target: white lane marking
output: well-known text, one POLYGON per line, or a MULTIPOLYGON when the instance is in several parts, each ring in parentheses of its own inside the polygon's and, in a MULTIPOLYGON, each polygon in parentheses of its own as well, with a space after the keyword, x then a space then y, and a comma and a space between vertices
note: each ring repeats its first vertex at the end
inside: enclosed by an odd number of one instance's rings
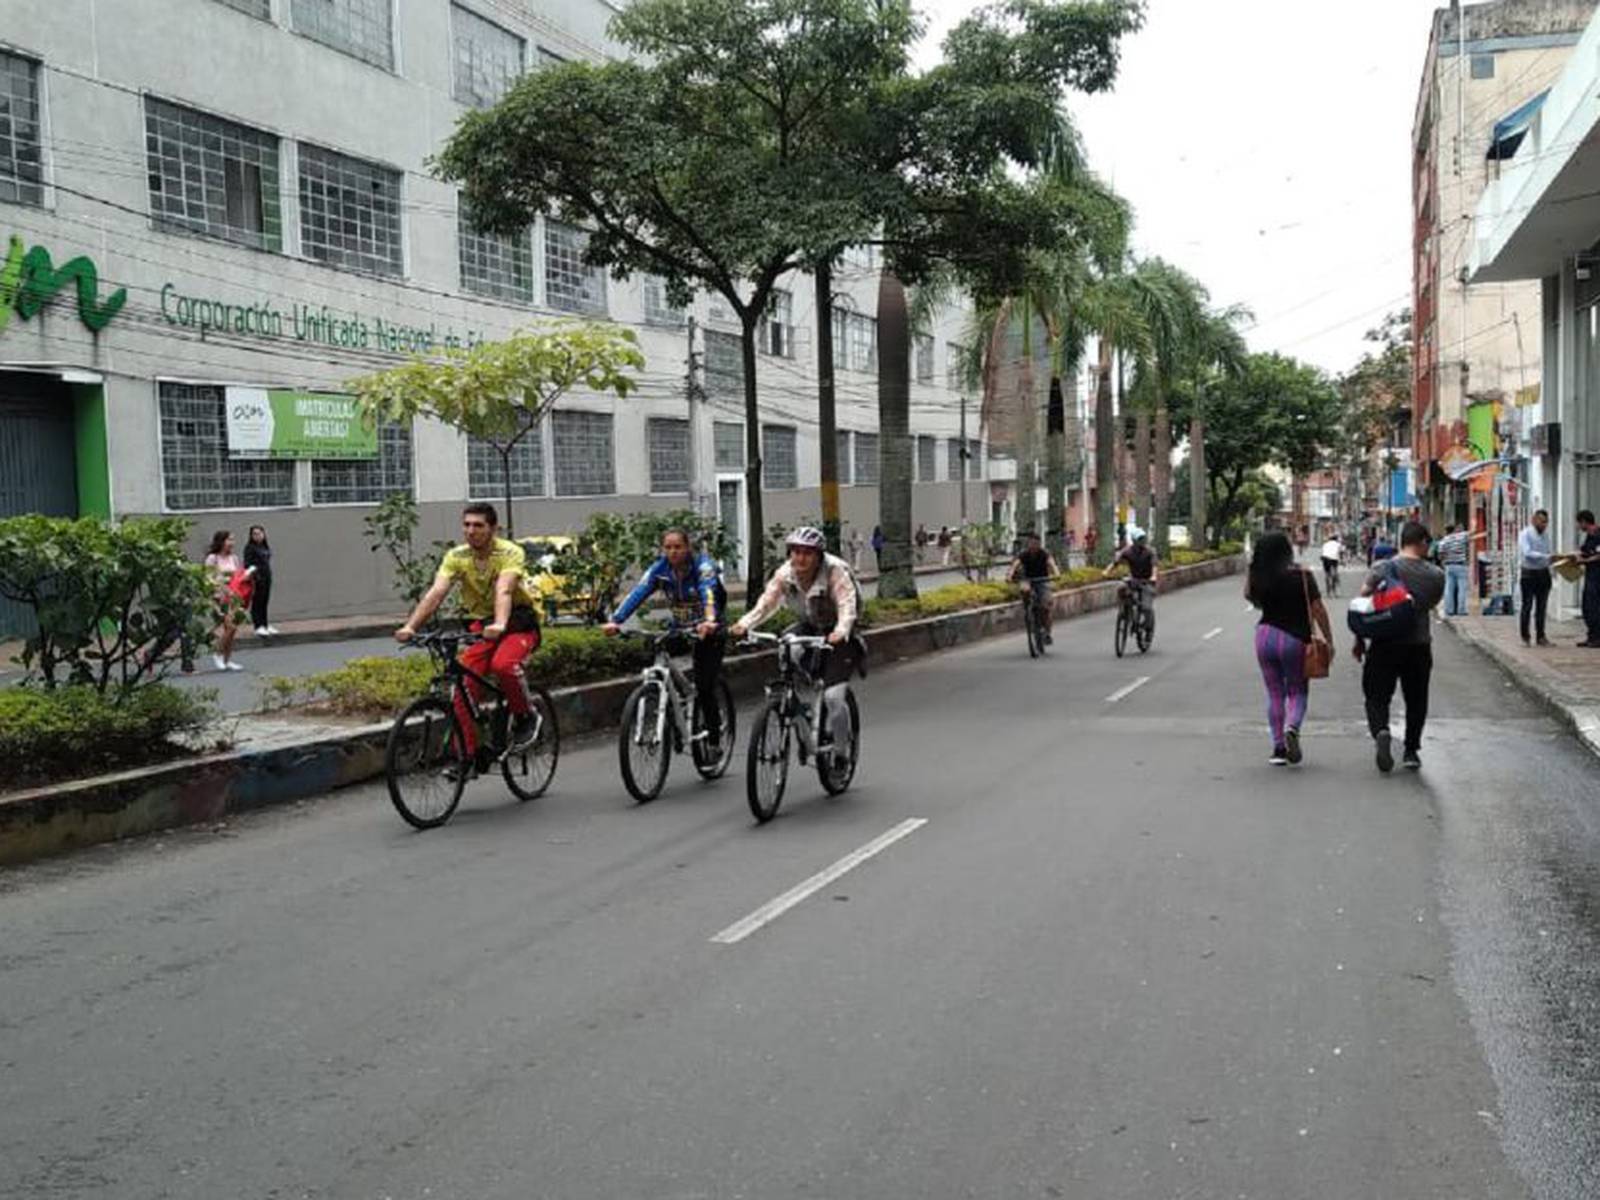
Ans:
POLYGON ((1223 631, 1223 627, 1216 627, 1204 634, 1202 640, 1208 641, 1220 635, 1223 631))
POLYGON ((928 823, 926 818, 909 818, 734 923, 712 937, 710 942, 731 945, 744 939, 835 880, 928 823))
POLYGON ((1105 702, 1109 704, 1115 704, 1145 684, 1149 682, 1151 677, 1140 677, 1124 687, 1118 690, 1106 698, 1105 702))

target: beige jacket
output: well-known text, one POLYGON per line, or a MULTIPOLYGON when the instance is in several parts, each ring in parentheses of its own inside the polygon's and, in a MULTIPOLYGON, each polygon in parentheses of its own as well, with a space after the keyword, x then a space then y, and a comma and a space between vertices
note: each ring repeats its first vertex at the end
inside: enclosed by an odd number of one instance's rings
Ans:
POLYGON ((774 573, 756 604, 741 620, 746 628, 755 629, 782 607, 788 607, 798 619, 825 633, 837 631, 847 636, 851 633, 858 616, 857 586, 847 562, 830 554, 825 554, 809 589, 802 589, 791 565, 786 562, 774 573))

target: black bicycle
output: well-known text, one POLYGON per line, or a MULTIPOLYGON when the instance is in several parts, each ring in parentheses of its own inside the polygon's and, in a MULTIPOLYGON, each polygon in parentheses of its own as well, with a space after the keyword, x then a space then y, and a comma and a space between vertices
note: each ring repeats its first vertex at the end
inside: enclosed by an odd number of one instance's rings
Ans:
POLYGON ((385 754, 385 774, 390 798, 401 817, 419 830, 442 826, 455 811, 467 782, 498 765, 508 789, 521 801, 533 800, 548 789, 559 759, 560 733, 555 709, 548 691, 530 681, 526 683, 534 729, 515 749, 508 749, 510 711, 501 688, 459 662, 459 650, 484 639, 478 634, 423 632, 405 644, 427 650, 439 668, 428 693, 411 702, 396 719, 388 737, 385 754), (477 751, 471 754, 455 707, 459 697, 475 726, 477 751), (471 680, 491 697, 479 702, 466 685, 471 680))
POLYGON ((1147 652, 1153 642, 1154 626, 1154 616, 1142 602, 1142 589, 1155 587, 1153 582, 1129 579, 1124 581, 1119 591, 1119 607, 1114 636, 1115 655, 1120 658, 1124 655, 1129 638, 1132 637, 1141 653, 1147 652))
POLYGON ((845 686, 844 703, 847 728, 836 732, 833 744, 820 747, 818 732, 823 723, 820 711, 823 705, 820 662, 835 649, 822 637, 793 634, 774 635, 751 632, 749 642, 777 646, 778 674, 766 687, 767 704, 753 726, 748 749, 747 798, 751 812, 758 822, 766 823, 776 815, 786 789, 791 747, 795 748, 801 765, 814 758, 821 785, 831 795, 840 794, 850 786, 859 760, 861 720, 854 692, 845 686))
POLYGON ((1030 656, 1036 658, 1045 654, 1049 639, 1049 629, 1043 602, 1039 598, 1032 585, 1032 581, 1028 581, 1024 586, 1022 602, 1025 635, 1030 656))
POLYGON ((1338 561, 1324 558, 1322 561, 1324 570, 1324 586, 1325 594, 1329 596, 1337 596, 1339 592, 1340 565, 1338 561))
POLYGON ((689 635, 677 630, 654 635, 625 632, 620 636, 648 638, 653 651, 653 663, 642 671, 640 682, 625 702, 619 732, 619 758, 621 774, 627 790, 639 803, 647 803, 660 793, 668 773, 672 754, 688 747, 696 770, 706 781, 722 777, 732 760, 736 738, 736 715, 731 692, 725 680, 719 679, 715 697, 720 713, 721 727, 718 740, 713 743, 704 724, 694 680, 672 662, 672 655, 690 643, 689 635))

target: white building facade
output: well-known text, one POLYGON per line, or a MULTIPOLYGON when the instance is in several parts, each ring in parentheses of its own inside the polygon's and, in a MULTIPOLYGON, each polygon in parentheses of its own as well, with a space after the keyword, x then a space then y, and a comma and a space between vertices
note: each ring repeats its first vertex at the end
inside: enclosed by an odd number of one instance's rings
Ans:
MULTIPOLYGON (((193 519, 196 548, 216 529, 266 525, 277 553, 276 614, 286 617, 395 610, 388 567, 366 549, 362 520, 388 492, 410 491, 424 516, 419 539, 451 537, 466 498, 499 500, 505 490, 494 455, 430 421, 378 430, 377 446, 338 451, 357 457, 249 456, 229 405, 275 392, 335 422, 347 380, 417 353, 504 336, 520 326, 566 316, 612 321, 637 331, 648 365, 627 400, 574 393, 512 464, 518 534, 576 532, 593 512, 683 507, 692 493, 744 529, 744 419, 736 324, 705 296, 688 312, 673 311, 650 279, 613 280, 582 264, 583 231, 540 220, 518 237, 481 236, 463 216, 455 189, 431 176, 427 164, 468 108, 494 102, 519 74, 559 60, 606 57, 611 4, 573 0, 537 7, 516 0, 0 0, 0 380, 0 511, 117 516, 172 513, 193 519), (691 372, 706 394, 691 426, 691 372)), ((787 279, 762 334, 759 379, 767 520, 795 521, 820 515, 813 293, 809 276, 787 279)), ((990 496, 974 403, 966 455, 956 361, 964 315, 954 311, 914 339, 912 414, 917 475, 914 522, 954 525, 962 508, 985 518, 990 496)), ((850 254, 836 276, 835 334, 844 519, 866 539, 877 520, 876 263, 864 249, 850 254)))

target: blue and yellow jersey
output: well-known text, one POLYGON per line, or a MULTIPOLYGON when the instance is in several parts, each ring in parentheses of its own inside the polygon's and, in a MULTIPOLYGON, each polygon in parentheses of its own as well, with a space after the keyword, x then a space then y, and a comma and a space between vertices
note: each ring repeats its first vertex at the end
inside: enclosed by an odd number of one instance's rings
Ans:
POLYGON ((650 567, 612 615, 611 622, 622 624, 653 594, 659 591, 666 595, 675 626, 692 626, 706 621, 720 623, 726 608, 727 596, 716 564, 706 555, 697 555, 683 576, 678 575, 666 557, 661 557, 650 567))

